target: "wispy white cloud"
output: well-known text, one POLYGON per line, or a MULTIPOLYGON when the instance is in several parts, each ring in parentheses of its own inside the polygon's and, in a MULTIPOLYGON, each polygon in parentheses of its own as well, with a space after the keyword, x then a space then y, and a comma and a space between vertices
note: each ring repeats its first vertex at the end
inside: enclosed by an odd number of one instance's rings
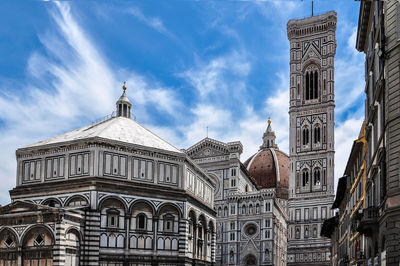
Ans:
MULTIPOLYGON (((45 49, 45 53, 34 51, 27 60, 27 79, 20 89, 15 89, 11 95, 5 88, 1 88, 0 101, 0 119, 2 123, 0 130, 0 146, 3 150, 0 154, 0 180, 2 184, 0 191, 0 203, 4 204, 10 201, 7 190, 15 186, 15 174, 16 164, 14 155, 17 148, 46 138, 88 123, 92 120, 110 113, 114 110, 114 103, 121 92, 122 81, 128 77, 128 85, 137 86, 137 97, 133 101, 139 105, 153 105, 159 112, 174 113, 174 109, 178 104, 172 92, 156 83, 152 82, 133 72, 115 68, 111 69, 106 59, 72 14, 68 3, 55 2, 49 10, 54 23, 55 30, 39 33, 41 43, 45 49), (40 84, 39 88, 31 84, 40 84)), ((142 108, 139 112, 146 118, 146 108, 142 108)))
POLYGON ((137 7, 131 7, 133 8, 129 8, 127 12, 135 17, 140 21, 144 23, 148 26, 152 28, 160 33, 165 35, 170 38, 175 38, 173 34, 165 27, 163 22, 160 18, 147 16, 137 7))
POLYGON ((235 51, 227 55, 217 57, 207 62, 199 61, 196 66, 180 74, 181 77, 185 78, 188 83, 194 88, 195 88, 201 97, 215 96, 220 95, 218 96, 241 92, 245 85, 244 82, 251 69, 251 63, 247 60, 245 55, 235 51))
POLYGON ((336 145, 335 150, 335 190, 337 183, 338 179, 343 175, 347 162, 350 152, 352 147, 353 141, 357 139, 360 131, 363 120, 363 118, 356 118, 352 117, 342 122, 338 122, 338 124, 335 130, 335 141, 336 145))
POLYGON ((359 105, 360 100, 362 100, 364 93, 365 80, 364 79, 364 57, 354 49, 356 40, 357 28, 348 29, 347 33, 349 36, 344 42, 342 51, 344 55, 336 59, 335 80, 335 96, 337 104, 336 112, 341 113, 346 111, 355 105, 359 105))

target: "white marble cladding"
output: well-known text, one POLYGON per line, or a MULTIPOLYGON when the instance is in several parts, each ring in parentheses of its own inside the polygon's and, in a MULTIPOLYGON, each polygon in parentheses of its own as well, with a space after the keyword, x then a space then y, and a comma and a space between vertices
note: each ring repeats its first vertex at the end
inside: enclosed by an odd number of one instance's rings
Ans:
POLYGON ((155 184, 163 186, 180 188, 185 190, 211 207, 213 206, 214 194, 214 190, 213 185, 208 177, 197 167, 190 161, 185 158, 186 155, 176 156, 143 150, 135 150, 110 146, 96 145, 91 144, 71 147, 70 149, 53 149, 45 151, 27 151, 21 150, 17 151, 18 170, 17 171, 17 186, 24 186, 36 183, 40 183, 57 182, 62 180, 91 177, 99 177, 136 182, 155 184))

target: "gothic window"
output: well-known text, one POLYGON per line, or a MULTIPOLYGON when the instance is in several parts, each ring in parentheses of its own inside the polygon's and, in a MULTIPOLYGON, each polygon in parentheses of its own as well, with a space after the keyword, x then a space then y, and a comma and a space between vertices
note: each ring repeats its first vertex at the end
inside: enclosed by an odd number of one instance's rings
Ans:
POLYGON ((235 241, 235 234, 234 233, 230 233, 230 241, 235 241))
POLYGON ((231 213, 233 216, 236 212, 236 210, 235 205, 231 205, 231 213))
POLYGON ((270 227, 271 223, 270 224, 270 219, 266 219, 268 220, 265 220, 265 227, 270 227))
POLYGON ((305 127, 302 132, 303 132, 303 145, 305 145, 309 144, 309 129, 306 127, 305 127))
POLYGON ((317 236, 317 229, 315 226, 313 229, 313 237, 316 238, 317 236))
POLYGON ((244 204, 242 207, 242 214, 246 214, 246 207, 244 204))
POLYGON ((321 182, 321 172, 319 168, 316 168, 314 171, 314 186, 320 186, 321 182))
POLYGON ((302 186, 304 187, 308 185, 309 183, 309 172, 306 168, 304 171, 303 169, 302 176, 302 186))
POLYGON ((137 215, 136 218, 137 225, 136 228, 140 230, 145 230, 146 228, 146 215, 142 213, 141 213, 137 215))
POLYGON ((314 129, 314 144, 320 143, 321 141, 321 130, 319 125, 317 125, 314 129))
POLYGON ((253 207, 251 203, 249 206, 249 214, 253 214, 253 207))
POLYGON ((220 206, 218 209, 218 216, 221 216, 222 214, 222 209, 220 206))
POLYGON ((307 69, 305 77, 305 99, 308 100, 317 99, 318 97, 319 84, 318 75, 318 71, 317 71, 315 66, 312 66, 307 69))
POLYGON ((269 212, 271 208, 271 204, 270 203, 266 203, 266 212, 269 212))
POLYGON ((224 216, 227 216, 228 214, 228 209, 225 205, 224 210, 224 216))
POLYGON ((271 231, 267 230, 265 232, 265 239, 269 239, 270 237, 270 232, 271 231))
POLYGON ((231 222, 230 224, 230 228, 231 230, 235 230, 235 222, 231 222))
POLYGON ((259 214, 260 212, 260 206, 257 202, 256 207, 256 214, 259 214))

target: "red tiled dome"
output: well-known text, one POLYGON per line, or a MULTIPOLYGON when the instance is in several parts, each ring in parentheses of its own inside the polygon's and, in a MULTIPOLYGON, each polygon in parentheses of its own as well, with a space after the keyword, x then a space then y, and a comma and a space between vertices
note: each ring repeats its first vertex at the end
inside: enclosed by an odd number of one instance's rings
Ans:
POLYGON ((262 149, 248 159, 244 164, 246 168, 249 172, 251 176, 255 179, 258 185, 263 188, 276 188, 289 189, 289 156, 283 152, 277 149, 271 148, 266 148, 262 149))

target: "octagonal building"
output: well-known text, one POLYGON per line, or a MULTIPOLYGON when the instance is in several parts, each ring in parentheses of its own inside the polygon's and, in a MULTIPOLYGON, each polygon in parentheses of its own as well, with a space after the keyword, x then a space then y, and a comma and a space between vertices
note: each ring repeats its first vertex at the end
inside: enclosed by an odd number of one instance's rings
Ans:
POLYGON ((215 237, 214 182, 183 152, 142 126, 131 118, 131 104, 126 94, 126 86, 116 105, 116 111, 106 119, 55 137, 16 150, 17 164, 17 174, 16 187, 10 191, 12 203, 0 208, 0 264, 7 265, 194 265, 211 265, 214 261, 215 237))

